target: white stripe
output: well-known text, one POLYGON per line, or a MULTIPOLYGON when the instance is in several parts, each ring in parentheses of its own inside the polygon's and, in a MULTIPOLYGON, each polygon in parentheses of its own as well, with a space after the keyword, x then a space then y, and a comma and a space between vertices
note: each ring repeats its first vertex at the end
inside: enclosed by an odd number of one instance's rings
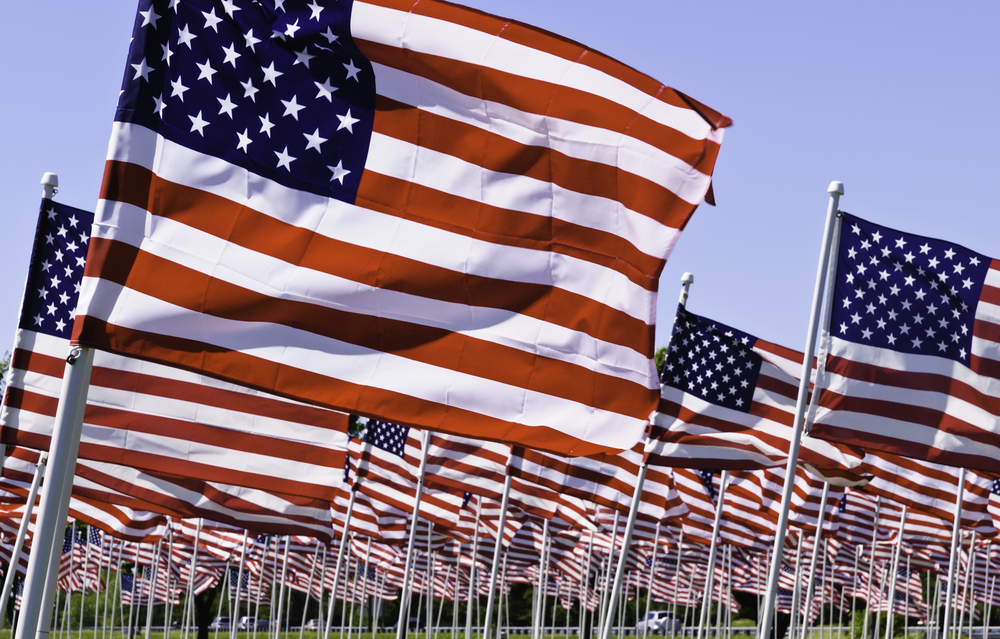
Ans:
MULTIPOLYGON (((169 219, 155 216, 129 204, 113 203, 115 210, 135 221, 143 219, 150 238, 141 247, 149 253, 245 289, 273 298, 307 303, 322 307, 406 322, 443 329, 473 338, 579 366, 598 373, 630 381, 651 389, 657 388, 657 382, 647 371, 650 360, 633 349, 597 339, 587 334, 507 310, 468 306, 369 286, 315 270, 302 268, 240 246, 169 219), (280 290, 261 282, 281 282, 285 284, 280 290), (172 246, 186 246, 184 253, 174 250, 172 246)), ((126 243, 137 239, 132 233, 119 238, 126 243)))
MULTIPOLYGON (((500 245, 474 239, 361 207, 291 189, 251 174, 222 160, 201 154, 158 137, 155 133, 137 125, 116 122, 112 146, 117 137, 131 145, 126 154, 113 153, 109 159, 133 162, 153 171, 166 180, 210 193, 248 207, 288 224, 374 251, 388 253, 457 272, 509 281, 556 287, 587 297, 646 322, 654 316, 656 294, 637 285, 621 274, 588 261, 550 252, 500 245)), ((94 229, 110 237, 136 245, 146 234, 145 219, 134 215, 134 209, 109 208, 108 202, 100 201, 94 229)))
POLYGON ((113 283, 84 277, 81 299, 89 315, 122 327, 204 342, 330 378, 413 396, 426 401, 463 409, 505 421, 533 426, 545 426, 608 448, 620 447, 622 442, 639 441, 645 429, 645 420, 636 419, 533 391, 421 363, 392 354, 363 348, 289 327, 262 322, 247 323, 194 313, 113 283), (317 352, 338 355, 317 358, 317 352))
POLYGON ((669 105, 617 78, 591 67, 489 34, 446 21, 355 1, 352 11, 351 32, 353 37, 402 49, 444 57, 550 83, 577 89, 603 97, 673 128, 695 139, 712 139, 715 134, 708 123, 694 111, 669 105))
POLYGON ((669 190, 685 201, 698 205, 707 190, 710 177, 687 163, 646 142, 619 132, 557 118, 523 111, 501 103, 466 95, 432 80, 391 67, 374 63, 378 94, 434 114, 471 125, 525 145, 550 148, 569 157, 611 166, 644 178, 669 190))

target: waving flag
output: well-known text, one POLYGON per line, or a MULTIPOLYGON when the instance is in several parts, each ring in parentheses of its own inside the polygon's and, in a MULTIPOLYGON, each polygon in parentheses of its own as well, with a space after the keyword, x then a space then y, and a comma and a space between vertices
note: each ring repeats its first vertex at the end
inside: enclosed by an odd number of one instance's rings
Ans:
MULTIPOLYGON (((688 311, 680 306, 663 369, 663 383, 658 410, 651 416, 652 427, 646 450, 650 455, 650 463, 676 467, 746 470, 785 465, 790 444, 803 355, 688 311)), ((803 437, 799 460, 802 465, 835 483, 858 483, 862 478, 856 474, 863 454, 848 447, 803 437)))
POLYGON ((652 355, 658 276, 684 224, 707 193, 727 118, 614 60, 547 32, 442 2, 405 0, 327 2, 234 0, 210 11, 190 3, 142 0, 136 20, 108 160, 76 338, 95 347, 167 362, 310 402, 391 421, 576 454, 630 448, 642 435, 658 389, 652 355))
MULTIPOLYGON (((347 440, 347 415, 218 381, 198 374, 100 351, 95 358, 80 444, 79 458, 196 479, 330 500, 341 480, 347 440)), ((0 417, 0 442, 41 450, 48 450, 62 381, 73 318, 79 296, 93 214, 44 199, 41 207, 11 365, 11 374, 0 417)))
POLYGON ((818 437, 953 466, 995 471, 1000 453, 1000 262, 955 244, 889 229, 845 213, 842 220, 836 267, 834 303, 824 347, 828 353, 817 385, 821 390, 812 434, 818 437))

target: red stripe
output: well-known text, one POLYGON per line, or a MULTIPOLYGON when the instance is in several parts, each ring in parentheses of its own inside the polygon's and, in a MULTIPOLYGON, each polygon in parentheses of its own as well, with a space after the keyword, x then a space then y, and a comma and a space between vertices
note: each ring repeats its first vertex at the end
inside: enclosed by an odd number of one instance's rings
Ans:
MULTIPOLYGON (((301 267, 374 287, 456 304, 507 310, 584 333, 601 340, 628 347, 651 357, 655 327, 587 297, 550 286, 514 282, 465 274, 343 242, 283 222, 221 197, 160 179, 140 166, 108 161, 102 195, 106 199, 129 203, 248 249, 301 267)), ((87 274, 97 274, 92 250, 88 259, 87 274)), ((429 201, 428 207, 451 206, 447 202, 429 201)), ((412 187, 419 203, 420 189, 412 187)), ((400 214, 397 208, 389 207, 394 214, 400 214)), ((122 272, 116 278, 125 277, 128 273, 122 272)))
MULTIPOLYGON (((444 57, 357 39, 355 43, 368 59, 374 62, 425 78, 463 94, 491 102, 504 104, 520 111, 617 132, 642 141, 684 162, 705 175, 712 175, 720 146, 714 141, 693 139, 675 129, 640 114, 632 109, 595 94, 444 57)), ((680 209, 660 212, 656 219, 674 228, 682 228, 696 205, 690 205, 680 209)))
MULTIPOLYGON (((241 384, 267 392, 292 398, 313 397, 318 404, 374 419, 381 419, 388 406, 399 414, 419 416, 423 423, 415 426, 464 436, 497 441, 512 439, 525 443, 535 449, 553 451, 563 454, 586 455, 607 451, 604 447, 573 439, 562 433, 543 426, 523 426, 452 406, 447 406, 404 394, 351 383, 280 364, 244 353, 221 350, 211 344, 138 331, 114 325, 89 316, 77 316, 74 338, 86 344, 105 350, 121 352, 126 348, 134 351, 132 355, 151 360, 167 362, 185 369, 226 378, 239 371, 241 384)), ((649 410, 655 405, 655 390, 653 396, 649 410)))

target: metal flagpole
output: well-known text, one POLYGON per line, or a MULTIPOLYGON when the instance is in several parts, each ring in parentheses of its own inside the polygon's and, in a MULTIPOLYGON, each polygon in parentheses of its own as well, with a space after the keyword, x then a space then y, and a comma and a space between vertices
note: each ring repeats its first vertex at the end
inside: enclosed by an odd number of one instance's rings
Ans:
POLYGON ((602 631, 607 617, 608 600, 608 596, 610 592, 612 559, 615 548, 617 545, 617 534, 619 523, 619 514, 616 510, 614 524, 612 528, 611 543, 608 553, 604 579, 602 585, 602 592, 599 624, 602 631))
MULTIPOLYGON (((681 528, 677 547, 677 559, 674 580, 674 587, 672 611, 670 624, 671 630, 671 639, 675 639, 676 634, 677 616, 677 601, 679 597, 679 592, 681 581, 681 568, 683 537, 683 528, 681 528)), ((685 611, 688 608, 685 605, 685 611)))
POLYGON ((152 620, 152 616, 155 600, 155 589, 158 577, 158 570, 160 551, 160 542, 157 542, 153 555, 151 571, 150 593, 147 606, 146 615, 145 639, 150 639, 151 635, 152 620))
MULTIPOLYGON (((299 639, 303 639, 305 626, 307 621, 307 617, 312 589, 321 546, 321 542, 317 539, 317 546, 314 555, 310 571, 306 592, 305 603, 304 601, 302 620, 300 626, 300 632, 299 639)), ((248 598, 248 616, 249 614, 249 596, 248 598)), ((369 551, 370 549, 370 539, 369 541, 369 551)))
POLYGON ((166 576, 166 584, 167 600, 165 605, 164 626, 164 639, 169 639, 173 608, 172 601, 170 583, 173 568, 172 564, 173 554, 173 530, 168 527, 168 531, 170 536, 168 542, 168 552, 166 576))
POLYGON ((704 599, 707 603, 702 606, 697 634, 697 639, 704 638, 705 627, 708 622, 708 610, 711 605, 711 596, 714 585, 714 571, 721 528, 721 522, 723 511, 723 503, 729 476, 729 470, 724 470, 721 477, 720 488, 717 498, 716 510, 709 556, 708 561, 704 599))
POLYGON ((825 510, 830 486, 829 482, 824 482, 824 487, 822 492, 816 526, 816 533, 814 537, 814 544, 810 561, 808 583, 806 590, 805 606, 806 614, 805 620, 802 626, 801 638, 806 639, 806 633, 809 626, 808 613, 811 610, 812 600, 815 588, 815 572, 823 530, 825 510))
POLYGON ((540 634, 539 623, 543 608, 542 599, 542 590, 545 579, 545 558, 546 546, 548 538, 549 520, 547 519, 543 521, 542 539, 539 560, 537 592, 536 590, 533 604, 532 625, 532 639, 540 639, 540 634))
POLYGON ((283 557, 279 591, 277 613, 275 622, 276 636, 280 636, 284 601, 284 597, 287 574, 288 559, 290 540, 290 536, 286 536, 283 557))
MULTIPOLYGON (((508 470, 506 475, 501 502, 499 526, 489 576, 489 582, 488 595, 483 635, 483 639, 491 639, 492 620, 495 598, 495 591, 500 558, 503 542, 512 478, 508 470)), ((502 620, 498 614, 498 627, 503 625, 502 620)))
POLYGON ((661 522, 657 521, 654 537, 654 542, 651 560, 647 591, 647 599, 644 617, 643 639, 647 639, 648 635, 648 625, 652 594, 653 583, 656 566, 656 559, 660 536, 661 522))
MULTIPOLYGON (((615 608, 618 602, 625 571, 625 567, 637 516, 648 466, 648 459, 644 458, 637 477, 623 541, 623 546, 616 569, 614 586, 608 605, 608 610, 602 632, 601 639, 609 639, 614 618, 615 608)), ((612 552, 613 554, 616 539, 612 539, 612 552)), ((689 283, 685 283, 683 287, 685 294, 689 283)))
MULTIPOLYGON (((191 608, 191 614, 186 616, 189 624, 194 612, 192 599, 194 595, 194 580, 196 572, 198 552, 199 552, 200 537, 203 523, 203 519, 199 517, 197 525, 189 576, 189 593, 186 602, 185 608, 191 608)), ((188 625, 185 625, 184 632, 184 639, 188 639, 189 633, 188 625)))
POLYGON ((904 504, 900 520, 897 543, 894 552, 890 577, 889 596, 889 601, 886 632, 886 639, 892 639, 893 627, 894 606, 897 580, 898 574, 898 566, 899 558, 902 546, 908 506, 904 504))
POLYGON ((337 559, 335 565, 335 574, 328 606, 328 612, 324 630, 323 639, 329 639, 336 599, 337 589, 339 584, 340 572, 345 553, 345 549, 348 537, 351 519, 356 499, 358 488, 356 484, 352 489, 347 511, 339 549, 337 559))
POLYGON ((868 635, 868 629, 871 612, 871 608, 873 585, 872 581, 875 561, 875 545, 877 541, 881 503, 881 496, 877 496, 876 501, 873 529, 873 540, 866 584, 866 588, 865 617, 863 623, 862 639, 867 639, 868 635))
MULTIPOLYGON (((478 555, 479 527, 480 529, 482 498, 477 496, 476 516, 472 549, 472 561, 470 567, 470 586, 467 601, 466 634, 466 639, 472 639, 473 588, 475 581, 475 572, 478 555)), ((487 628, 489 625, 489 621, 487 621, 487 628)))
MULTIPOLYGON (((244 531, 239 566, 237 575, 236 592, 235 613, 231 619, 230 630, 232 639, 236 639, 240 615, 242 588, 242 584, 248 541, 248 529, 245 528, 244 531)), ((246 610, 249 612, 249 602, 246 610)), ((169 639, 168 636, 163 639, 169 639)))
POLYGON ((774 551, 769 572, 763 619, 763 623, 758 634, 758 639, 769 639, 772 615, 775 605, 781 561, 785 538, 795 474, 801 440, 803 421, 808 401, 809 387, 823 299, 827 297, 827 307, 832 290, 826 286, 828 271, 840 218, 839 213, 839 200, 844 191, 843 183, 835 181, 828 188, 830 198, 813 298, 811 313, 796 404, 796 408, 781 503, 774 544, 774 551))
MULTIPOLYGON (((969 631, 968 636, 971 636, 971 627, 974 615, 974 590, 975 586, 973 577, 977 558, 975 544, 977 533, 973 530, 970 546, 969 558, 966 571, 966 576, 963 593, 963 604, 960 608, 960 616, 965 614, 963 610, 966 606, 965 598, 968 594, 968 625, 969 631)), ((959 632, 961 635, 961 620, 958 626, 959 632)))
POLYGON ((863 553, 863 544, 857 544, 855 552, 855 560, 853 574, 853 595, 851 598, 851 609, 850 620, 853 628, 855 618, 856 602, 858 591, 858 572, 860 557, 863 553))
POLYGON ((397 639, 404 639, 408 629, 408 609, 410 601, 410 582, 415 540, 426 467, 429 449, 428 432, 424 430, 422 440, 422 452, 410 529, 404 570, 403 585, 399 607, 399 616, 397 628, 397 639))
MULTIPOLYGON (((909 584, 903 589, 906 593, 904 616, 904 637, 908 639, 909 635, 909 603, 910 599, 909 592, 909 584)), ((911 564, 912 554, 908 554, 907 559, 906 574, 907 572, 907 581, 909 581, 911 574, 911 564)))
MULTIPOLYGON (((35 472, 26 502, 24 511, 12 552, 10 566, 13 567, 17 565, 22 551, 42 477, 44 476, 48 453, 42 452, 39 461, 36 465, 35 472)), ((6 619, 5 615, 10 596, 17 573, 17 569, 8 569, 0 596, 0 621, 6 619)))
POLYGON ((802 572, 801 553, 804 541, 800 534, 796 550, 795 563, 794 582, 792 596, 792 607, 790 617, 790 623, 788 633, 789 638, 795 638, 798 619, 798 615, 801 613, 800 603, 802 572))
POLYGON ((963 508, 963 503, 966 473, 966 469, 962 467, 958 480, 958 487, 952 533, 952 540, 949 557, 948 580, 945 590, 945 607, 942 628, 942 639, 950 639, 951 625, 951 612, 953 591, 957 573, 955 567, 957 559, 957 551, 961 530, 960 526, 963 508))

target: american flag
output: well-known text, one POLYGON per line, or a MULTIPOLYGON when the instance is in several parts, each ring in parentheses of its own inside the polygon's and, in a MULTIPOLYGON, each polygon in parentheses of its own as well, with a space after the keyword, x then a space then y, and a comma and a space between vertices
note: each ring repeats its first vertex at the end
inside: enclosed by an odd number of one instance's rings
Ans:
MULTIPOLYGON (((347 415, 248 390, 181 370, 102 352, 95 357, 78 457, 141 469, 330 500, 341 479, 338 472, 346 447, 347 415)), ((42 450, 48 450, 75 310, 78 300, 94 214, 48 200, 42 201, 11 365, 11 374, 0 417, 0 442, 42 450)))
MULTIPOLYGON (((785 465, 790 446, 803 354, 769 342, 679 307, 663 368, 660 404, 651 419, 652 427, 646 448, 652 464, 680 467, 744 470, 785 465)), ((863 455, 849 447, 803 437, 798 462, 827 477, 850 484, 861 480, 855 473, 863 455)))
POLYGON ((658 391, 652 343, 658 275, 684 224, 707 193, 727 117, 601 54, 541 30, 437 1, 312 2, 231 0, 211 11, 184 3, 143 0, 136 20, 109 155, 77 338, 95 346, 178 363, 251 386, 360 414, 452 432, 579 454, 631 447, 643 434, 658 391))
POLYGON ((832 313, 825 346, 829 353, 817 386, 822 389, 812 432, 815 436, 909 457, 970 469, 995 470, 1000 448, 1000 391, 1000 262, 950 242, 910 234, 874 224, 845 213, 841 222, 832 313))

